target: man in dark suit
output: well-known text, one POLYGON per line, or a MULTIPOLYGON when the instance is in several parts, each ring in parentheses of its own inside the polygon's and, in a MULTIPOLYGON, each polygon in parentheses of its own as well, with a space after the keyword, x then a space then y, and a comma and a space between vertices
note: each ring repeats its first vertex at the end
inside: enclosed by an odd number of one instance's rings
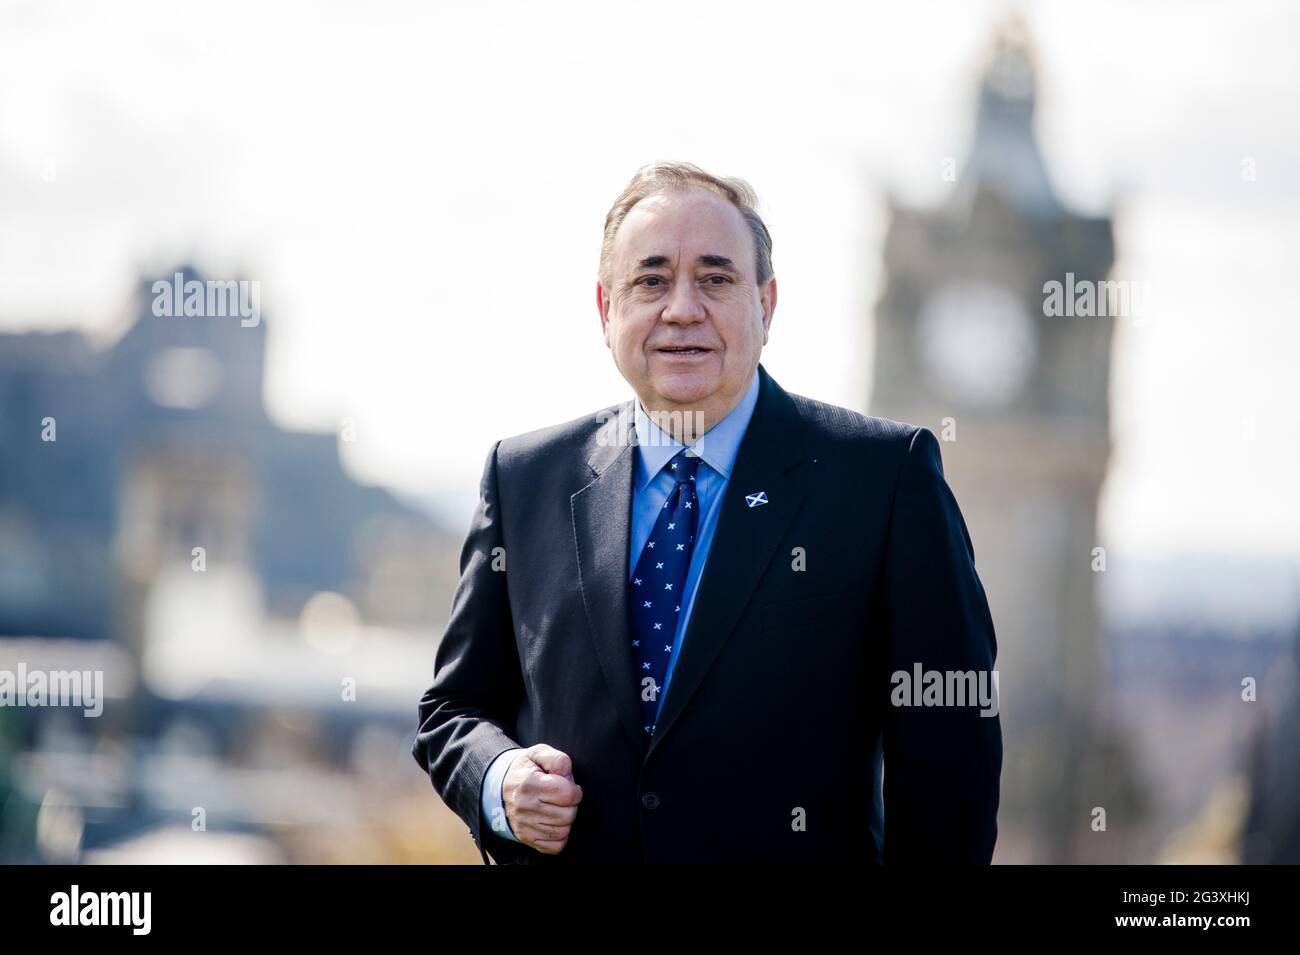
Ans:
POLYGON ((414 755, 445 802, 465 821, 485 861, 538 864, 598 862, 990 861, 995 841, 1002 748, 996 694, 994 631, 964 520, 944 479, 937 440, 929 430, 860 414, 784 391, 759 362, 777 299, 770 240, 748 185, 675 162, 640 170, 607 215, 597 295, 604 338, 637 398, 570 422, 496 442, 488 455, 447 628, 436 653, 434 681, 421 700, 414 755))

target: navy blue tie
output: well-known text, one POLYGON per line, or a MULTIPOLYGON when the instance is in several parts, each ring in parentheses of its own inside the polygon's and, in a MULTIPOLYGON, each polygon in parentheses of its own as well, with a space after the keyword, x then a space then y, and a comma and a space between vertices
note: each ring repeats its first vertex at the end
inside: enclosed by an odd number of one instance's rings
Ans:
POLYGON ((701 459, 687 453, 685 449, 675 456, 668 466, 677 481, 663 506, 637 562, 629 588, 632 657, 634 661, 643 728, 647 737, 652 737, 668 662, 672 652, 681 606, 681 599, 693 550, 693 543, 699 520, 695 481, 701 459))

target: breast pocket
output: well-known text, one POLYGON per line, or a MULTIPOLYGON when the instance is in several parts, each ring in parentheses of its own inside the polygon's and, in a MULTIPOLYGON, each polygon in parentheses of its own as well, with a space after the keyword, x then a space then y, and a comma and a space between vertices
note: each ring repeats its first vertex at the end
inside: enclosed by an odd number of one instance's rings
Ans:
POLYGON ((763 634, 785 634, 796 637, 805 635, 824 634, 862 635, 864 623, 858 595, 849 590, 829 594, 808 596, 762 605, 760 609, 760 626, 763 634))

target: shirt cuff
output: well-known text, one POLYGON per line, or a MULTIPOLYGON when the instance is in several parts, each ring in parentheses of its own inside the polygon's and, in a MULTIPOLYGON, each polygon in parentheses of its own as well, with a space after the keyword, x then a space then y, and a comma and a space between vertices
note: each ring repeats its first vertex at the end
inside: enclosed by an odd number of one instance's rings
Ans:
POLYGON ((520 842, 511 829, 504 807, 503 796, 503 787, 504 779, 514 760, 514 756, 524 749, 520 747, 504 751, 494 758, 485 775, 481 798, 481 808, 484 824, 500 837, 516 842, 520 842))

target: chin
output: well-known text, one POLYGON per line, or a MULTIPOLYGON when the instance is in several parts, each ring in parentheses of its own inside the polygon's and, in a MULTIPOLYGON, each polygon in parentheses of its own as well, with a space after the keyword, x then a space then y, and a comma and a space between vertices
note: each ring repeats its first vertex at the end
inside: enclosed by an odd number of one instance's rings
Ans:
POLYGON ((668 400, 678 405, 687 405, 702 402, 716 392, 720 382, 716 375, 684 371, 677 373, 666 373, 655 376, 652 383, 655 391, 668 400))

